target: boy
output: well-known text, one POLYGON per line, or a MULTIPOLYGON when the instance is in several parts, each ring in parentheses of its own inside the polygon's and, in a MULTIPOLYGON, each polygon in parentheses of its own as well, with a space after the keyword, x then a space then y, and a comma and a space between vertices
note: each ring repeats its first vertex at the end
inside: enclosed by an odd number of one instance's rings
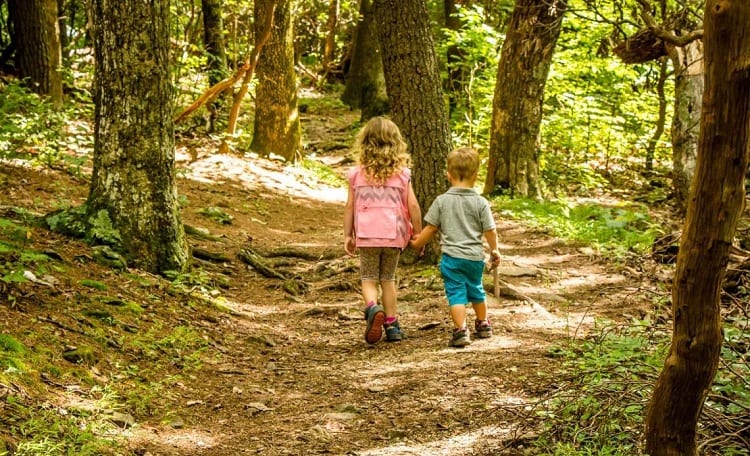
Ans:
POLYGON ((476 318, 474 327, 476 338, 487 338, 492 336, 492 328, 488 317, 482 278, 485 265, 482 237, 489 243, 492 266, 498 266, 500 257, 497 247, 496 227, 488 201, 474 190, 479 167, 478 153, 472 148, 460 148, 449 153, 447 159, 447 176, 451 186, 449 190, 436 198, 424 218, 426 225, 420 234, 409 242, 412 248, 420 251, 439 231, 442 255, 440 267, 454 328, 450 346, 464 347, 470 344, 469 332, 466 326, 466 306, 471 302, 476 318))

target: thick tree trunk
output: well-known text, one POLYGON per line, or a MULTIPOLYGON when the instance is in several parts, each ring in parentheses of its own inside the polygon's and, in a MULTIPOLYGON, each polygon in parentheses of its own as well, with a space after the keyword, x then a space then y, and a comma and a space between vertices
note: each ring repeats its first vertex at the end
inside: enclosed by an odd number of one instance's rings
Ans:
POLYGON ((516 0, 514 9, 503 46, 497 74, 497 81, 493 103, 493 115, 487 176, 484 189, 485 194, 491 193, 497 187, 510 190, 511 195, 538 198, 542 196, 539 173, 538 153, 537 153, 545 86, 555 46, 561 29, 563 16, 567 8, 567 0, 516 0))
MULTIPOLYGON (((269 42, 263 47, 256 71, 257 77, 254 129, 251 149, 265 156, 276 154, 289 161, 295 161, 301 150, 301 136, 298 106, 296 73, 294 68, 293 27, 290 0, 255 0, 255 18, 264 18, 275 2, 274 28, 269 42)), ((262 35, 260 24, 256 24, 256 47, 262 35)))
MULTIPOLYGON (((224 31, 222 13, 221 0, 202 0, 202 10, 204 35, 203 39, 207 57, 207 68, 209 76, 209 85, 213 86, 228 76, 228 71, 226 61, 226 54, 223 35, 224 31)), ((207 130, 210 133, 214 131, 220 105, 220 102, 213 102, 208 105, 209 116, 207 130)))
MULTIPOLYGON (((392 104, 392 118, 400 128, 406 140, 414 162, 413 185, 420 206, 426 210, 437 196, 447 189, 446 170, 446 157, 451 148, 450 131, 442 90, 437 58, 430 26, 430 20, 425 0, 376 0, 374 4, 387 88, 392 104)), ((427 250, 426 255, 428 261, 435 261, 438 256, 437 244, 431 244, 427 250)))
POLYGON ((717 369, 723 337, 720 304, 721 284, 729 257, 729 250, 741 212, 745 195, 744 183, 750 134, 750 3, 737 0, 707 0, 704 18, 705 71, 705 90, 702 101, 701 126, 695 180, 691 188, 685 225, 679 250, 672 293, 673 339, 664 367, 654 389, 646 419, 646 453, 652 456, 697 456, 696 434, 697 422, 717 369))
POLYGON ((57 0, 9 0, 8 4, 10 17, 14 25, 14 41, 16 48, 16 65, 20 78, 28 78, 31 89, 40 94, 49 96, 54 106, 59 108, 62 104, 63 97, 61 64, 61 49, 58 22, 58 13, 57 0))
POLYGON ((387 113, 390 108, 377 32, 377 25, 374 17, 372 0, 361 0, 360 7, 360 16, 355 33, 352 48, 351 62, 346 78, 345 88, 342 97, 342 101, 352 108, 362 108, 361 120, 365 121, 375 116, 387 113))
POLYGON ((696 40, 683 47, 669 47, 668 51, 675 71, 675 96, 673 120, 671 130, 673 153, 673 187, 678 205, 683 213, 686 209, 691 182, 695 171, 701 115, 701 101, 704 89, 703 44, 701 40, 696 40))
POLYGON ((92 0, 94 32, 95 65, 94 96, 95 105, 94 160, 88 208, 93 215, 105 210, 121 236, 123 253, 133 265, 152 272, 186 269, 189 258, 188 247, 180 217, 175 184, 173 115, 171 77, 169 69, 169 0, 145 2, 138 0, 92 0))

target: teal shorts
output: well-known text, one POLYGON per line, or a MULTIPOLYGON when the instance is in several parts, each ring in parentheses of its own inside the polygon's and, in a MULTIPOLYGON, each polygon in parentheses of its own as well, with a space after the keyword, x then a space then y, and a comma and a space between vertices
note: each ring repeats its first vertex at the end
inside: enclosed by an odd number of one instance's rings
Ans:
POLYGON ((443 254, 440 263, 440 269, 443 279, 446 296, 448 300, 449 306, 458 305, 465 305, 469 303, 484 303, 486 298, 482 280, 485 265, 483 261, 462 259, 453 257, 443 254))

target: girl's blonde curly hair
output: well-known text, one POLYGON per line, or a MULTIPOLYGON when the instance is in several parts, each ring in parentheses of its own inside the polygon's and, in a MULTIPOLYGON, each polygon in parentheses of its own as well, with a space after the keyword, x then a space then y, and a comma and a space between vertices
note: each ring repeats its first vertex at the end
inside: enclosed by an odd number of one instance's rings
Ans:
POLYGON ((407 151, 407 146, 397 125, 389 119, 380 116, 370 119, 358 134, 354 147, 359 153, 359 162, 365 171, 367 177, 376 182, 381 183, 410 165, 410 157, 407 151))

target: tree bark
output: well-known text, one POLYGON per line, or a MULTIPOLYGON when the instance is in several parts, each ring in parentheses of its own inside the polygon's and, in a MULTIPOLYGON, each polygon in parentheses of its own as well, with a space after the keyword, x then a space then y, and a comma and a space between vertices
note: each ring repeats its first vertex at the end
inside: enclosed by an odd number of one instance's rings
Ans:
POLYGON ((92 0, 94 30, 93 34, 95 55, 94 95, 95 109, 93 172, 87 206, 92 215, 106 210, 113 225, 121 235, 123 252, 131 264, 151 272, 187 269, 189 258, 188 247, 180 217, 175 181, 172 90, 169 66, 169 0, 145 2, 138 0, 92 0))
MULTIPOLYGON (((226 54, 224 42, 224 30, 222 14, 221 0, 201 0, 202 8, 204 35, 204 44, 207 56, 207 67, 209 78, 209 85, 213 86, 228 76, 228 71, 226 61, 226 54)), ((217 101, 207 106, 209 113, 207 132, 212 133, 215 129, 215 125, 220 105, 217 101)))
POLYGON ((334 57, 336 46, 336 33, 338 21, 339 7, 339 0, 329 0, 328 16, 326 24, 326 39, 324 44, 322 64, 324 73, 328 73, 330 71, 334 57))
POLYGON ((489 194, 498 187, 509 190, 511 195, 538 198, 542 196, 539 173, 538 152, 538 137, 540 129, 545 86, 555 46, 561 30, 563 16, 567 8, 567 0, 516 0, 514 9, 503 46, 497 74, 497 80, 493 104, 493 115, 491 131, 489 160, 484 193, 489 194))
POLYGON ((668 75, 667 66, 668 60, 665 58, 660 59, 659 72, 656 88, 659 103, 658 116, 655 125, 655 130, 648 143, 646 149, 645 166, 645 170, 650 173, 653 169, 653 163, 657 146, 665 128, 666 118, 667 100, 665 94, 665 85, 668 75))
MULTIPOLYGON (((301 150, 301 134, 298 107, 297 84, 294 62, 294 39, 291 6, 291 0, 255 0, 255 18, 265 18, 275 3, 274 28, 269 42, 263 47, 256 71, 257 77, 254 129, 251 149, 264 156, 276 154, 288 161, 295 161, 301 150)), ((256 22, 256 47, 262 38, 263 28, 256 22)))
POLYGON ((695 172, 701 114, 701 100, 704 91, 703 44, 701 40, 695 40, 683 47, 668 46, 668 52, 672 61, 675 73, 675 91, 674 112, 671 130, 673 153, 673 187, 678 205, 683 214, 686 210, 690 186, 695 172))
POLYGON ((366 121, 375 116, 386 114, 390 109, 390 103, 388 98, 381 54, 377 32, 377 25, 375 20, 372 0, 361 0, 359 21, 354 34, 350 67, 345 79, 345 88, 341 98, 344 103, 353 108, 361 108, 361 121, 366 121))
MULTIPOLYGON (((446 169, 446 157, 451 148, 450 128, 444 102, 437 58, 430 25, 430 20, 425 0, 376 0, 374 4, 387 88, 392 104, 392 117, 403 133, 414 162, 413 185, 420 206, 426 210, 437 196, 447 190, 446 169)), ((437 261, 439 249, 436 243, 431 243, 426 250, 426 261, 437 261)))
MULTIPOLYGON (((449 102, 449 117, 455 109, 462 94, 465 76, 465 71, 460 65, 463 59, 463 54, 459 47, 455 45, 451 45, 446 51, 446 55, 448 67, 448 78, 446 82, 449 102)), ((461 19, 457 15, 461 2, 456 0, 444 0, 445 27, 454 31, 458 31, 463 26, 461 19)))
POLYGON ((10 17, 13 24, 14 35, 13 40, 16 47, 16 65, 20 78, 28 78, 30 87, 34 91, 39 94, 48 96, 54 107, 60 108, 63 100, 63 95, 61 65, 61 50, 58 20, 58 11, 57 0, 9 0, 8 4, 10 17))
POLYGON ((720 303, 721 284, 729 257, 729 251, 744 201, 744 181, 747 168, 750 131, 750 3, 736 0, 707 0, 704 17, 705 89, 702 100, 701 125, 694 182, 691 188, 685 225, 679 250, 672 293, 673 333, 672 343, 662 371, 655 386, 646 417, 646 453, 652 456, 697 456, 696 432, 699 416, 717 369, 723 337, 721 324, 720 303))

